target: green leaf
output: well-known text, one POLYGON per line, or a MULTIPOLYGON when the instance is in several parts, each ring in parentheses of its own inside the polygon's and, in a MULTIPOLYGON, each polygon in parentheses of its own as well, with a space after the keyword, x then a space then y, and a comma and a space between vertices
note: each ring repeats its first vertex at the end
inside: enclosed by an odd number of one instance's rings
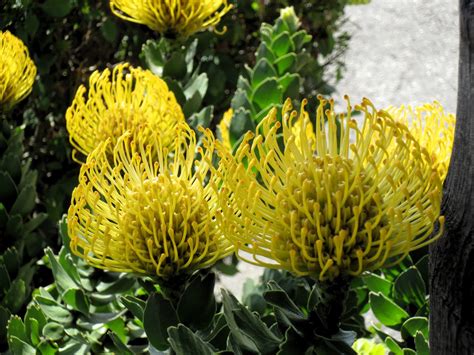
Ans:
POLYGON ((405 321, 402 326, 401 330, 401 334, 403 339, 408 339, 410 336, 414 338, 417 332, 421 332, 425 337, 428 337, 428 319, 424 317, 412 317, 405 321))
POLYGON ((216 303, 214 295, 215 275, 214 273, 209 273, 204 276, 197 274, 191 281, 184 291, 177 305, 177 311, 180 322, 195 329, 202 329, 208 326, 212 320, 216 311, 216 303), (195 311, 199 309, 199 313, 195 311))
POLYGON ((9 321, 8 324, 8 337, 10 337, 14 336, 21 340, 25 342, 29 342, 29 337, 27 336, 25 326, 22 320, 19 316, 14 315, 9 321))
POLYGON ((16 188, 16 186, 9 174, 3 171, 0 171, 0 200, 3 202, 7 201, 11 201, 17 194, 18 192, 16 188))
POLYGON ((25 29, 27 32, 30 38, 33 38, 35 35, 39 27, 40 23, 37 16, 33 14, 30 13, 29 15, 25 17, 25 29))
POLYGON ((21 169, 22 163, 20 158, 21 156, 21 150, 20 152, 8 153, 4 153, 2 158, 2 166, 3 164, 2 170, 6 171, 9 174, 13 181, 18 181, 21 175, 21 169))
POLYGON ((24 233, 27 234, 31 233, 32 232, 40 226, 48 217, 49 216, 45 213, 39 213, 37 215, 24 225, 24 233))
POLYGON ((37 345, 41 340, 40 335, 41 337, 41 334, 38 322, 36 319, 31 319, 29 324, 30 332, 28 333, 32 344, 35 345, 37 345))
POLYGON ((11 237, 15 239, 18 239, 22 234, 23 236, 23 220, 21 216, 19 215, 13 215, 15 216, 10 216, 5 229, 5 235, 11 237))
POLYGON ((371 292, 369 296, 369 301, 373 312, 377 319, 379 319, 384 325, 389 326, 396 326, 401 324, 405 319, 409 317, 409 314, 399 306, 381 293, 377 293, 371 292))
POLYGON ((277 355, 288 355, 301 354, 305 354, 309 346, 310 346, 304 338, 299 335, 291 328, 287 328, 285 334, 285 338, 279 346, 279 350, 277 355))
POLYGON ((56 355, 58 352, 58 347, 56 343, 48 341, 49 340, 43 339, 37 346, 37 350, 39 350, 41 354, 42 355, 56 355))
POLYGON ((11 281, 6 267, 3 263, 3 261, 4 260, 0 259, 0 278, 2 281, 0 285, 0 294, 4 293, 9 289, 11 285, 11 281))
POLYGON ((269 290, 264 292, 263 295, 264 299, 270 304, 281 311, 290 321, 300 322, 306 319, 304 314, 297 305, 293 302, 285 291, 274 281, 270 281, 268 284, 269 290))
POLYGON ((49 262, 51 266, 56 283, 59 289, 63 291, 70 289, 77 289, 80 285, 74 281, 64 269, 57 259, 50 247, 45 249, 45 253, 48 257, 49 262))
POLYGON ((119 293, 123 293, 135 288, 136 280, 134 277, 130 277, 126 274, 122 274, 119 278, 111 282, 100 282, 96 287, 97 291, 98 291, 102 294, 108 294, 110 295, 119 293))
POLYGON ((144 310, 146 306, 146 302, 135 297, 130 295, 128 295, 124 297, 120 297, 120 300, 129 311, 137 318, 141 321, 143 321, 144 310))
POLYGON ((230 124, 229 131, 230 136, 232 145, 233 145, 248 131, 255 131, 255 123, 251 120, 249 112, 242 108, 235 111, 230 124))
POLYGON ((195 129, 196 130, 200 127, 209 128, 213 117, 213 113, 214 107, 212 106, 205 106, 200 112, 196 113, 193 114, 189 119, 189 125, 195 129))
POLYGON ((180 83, 176 80, 167 78, 166 80, 165 80, 169 88, 174 94, 178 103, 183 107, 186 102, 186 98, 184 94, 180 83))
POLYGON ((188 100, 190 99, 198 93, 201 100, 205 97, 208 87, 208 83, 209 81, 206 73, 201 73, 201 74, 197 76, 193 79, 188 82, 183 91, 185 96, 188 100))
POLYGON ((11 247, 6 250, 1 257, 1 259, 9 274, 11 275, 15 275, 19 271, 21 263, 21 256, 20 256, 16 247, 11 247))
POLYGON ((41 309, 46 315, 48 317, 52 320, 62 324, 66 325, 72 322, 73 318, 70 312, 58 303, 52 299, 43 296, 37 295, 35 299, 41 309))
POLYGON ((65 346, 59 349, 59 354, 64 355, 88 354, 90 349, 90 345, 86 343, 77 341, 75 340, 69 340, 71 341, 67 342, 65 346))
POLYGON ((189 118, 201 108, 202 101, 202 97, 201 97, 199 92, 195 92, 194 96, 187 100, 183 106, 183 111, 185 118, 189 118))
POLYGON ((88 315, 89 313, 90 302, 88 298, 82 289, 74 289, 72 288, 65 291, 62 297, 65 303, 72 308, 84 314, 84 315, 88 315))
POLYGON ((38 306, 34 304, 30 304, 27 309, 24 319, 25 319, 25 326, 26 334, 30 334, 32 342, 35 343, 37 337, 39 341, 39 337, 42 333, 43 328, 47 322, 46 318, 43 313, 38 306), (35 340, 32 339, 35 338, 35 340))
POLYGON ((292 35, 291 38, 295 46, 295 51, 298 52, 302 49, 304 45, 308 43, 312 40, 312 36, 308 34, 305 30, 300 30, 292 35))
POLYGON ((258 60, 253 70, 251 81, 253 87, 255 88, 262 82, 268 78, 272 78, 277 77, 277 73, 275 69, 271 63, 265 58, 258 60))
POLYGON ((190 354, 195 355, 210 355, 215 354, 215 352, 210 345, 204 342, 200 337, 195 334, 188 328, 182 324, 180 324, 176 327, 171 327, 168 329, 169 339, 172 348, 177 355, 186 355, 190 354))
POLYGON ((8 322, 11 316, 11 312, 6 308, 0 305, 0 339, 6 339, 7 337, 7 330, 8 322))
POLYGON ((167 76, 176 80, 180 80, 184 78, 187 72, 186 62, 182 53, 176 52, 171 55, 170 59, 166 62, 163 68, 163 76, 167 76))
POLYGON ((268 106, 278 104, 282 102, 283 93, 281 87, 278 83, 278 81, 273 78, 268 78, 261 83, 255 89, 253 93, 251 98, 251 102, 255 102, 261 109, 267 108, 268 106))
POLYGON ((8 338, 8 341, 11 352, 15 355, 36 355, 36 350, 34 347, 27 343, 14 336, 12 336, 8 338))
POLYGON ((429 355, 430 353, 429 344, 426 338, 429 336, 425 335, 421 332, 420 331, 416 333, 415 338, 415 344, 416 350, 418 355, 429 355))
POLYGON ((8 291, 4 297, 3 303, 5 307, 6 307, 13 313, 18 313, 22 307, 28 295, 27 294, 26 285, 24 281, 20 279, 15 279, 12 283, 8 291))
POLYGON ((115 353, 121 354, 132 355, 134 354, 121 339, 117 335, 112 332, 107 333, 112 340, 117 349, 117 352, 115 353))
POLYGON ((163 47, 165 46, 164 42, 157 43, 157 42, 152 40, 148 40, 142 47, 142 54, 145 60, 146 65, 156 76, 162 77, 163 73, 163 68, 166 62, 163 47))
POLYGON ((118 37, 119 33, 118 27, 117 26, 115 22, 111 18, 107 18, 102 25, 100 29, 104 39, 110 43, 115 43, 118 37))
POLYGON ((35 205, 36 193, 36 188, 32 185, 28 185, 23 189, 22 189, 17 198, 11 209, 10 213, 13 215, 14 214, 26 215, 32 211, 35 205))
POLYGON ((288 70, 289 71, 296 62, 296 54, 294 53, 289 53, 277 59, 274 64, 275 64, 278 69, 278 74, 281 75, 285 74, 288 70))
POLYGON ((126 327, 124 319, 120 318, 117 318, 107 323, 106 324, 107 328, 111 330, 113 334, 117 336, 122 343, 126 343, 127 342, 127 338, 129 331, 130 330, 126 327))
POLYGON ((231 106, 235 109, 239 109, 239 108, 247 110, 251 110, 251 104, 245 91, 241 89, 237 89, 231 102, 231 106))
POLYGON ((390 350, 395 354, 393 355, 403 355, 403 351, 399 344, 392 338, 389 336, 385 339, 385 343, 390 350))
POLYGON ((375 292, 380 292, 384 295, 388 297, 389 297, 391 291, 392 285, 392 283, 388 280, 384 278, 383 277, 373 273, 368 273, 362 277, 369 290, 375 292))
POLYGON ((294 52, 295 49, 290 37, 290 35, 286 32, 284 32, 280 34, 273 40, 271 47, 272 50, 275 54, 277 58, 282 56, 290 52, 294 52))
POLYGON ((0 203, 0 230, 6 229, 5 228, 6 226, 9 218, 8 213, 6 210, 5 206, 1 201, 0 203))
POLYGON ((400 274, 395 281, 394 286, 394 293, 395 299, 405 302, 407 304, 412 304, 416 305, 420 307, 425 303, 426 293, 426 289, 425 284, 422 277, 420 273, 416 268, 417 267, 412 266, 400 274))
POLYGON ((63 336, 64 332, 64 328, 61 324, 54 322, 48 322, 43 329, 43 336, 44 336, 48 339, 54 341, 60 340, 63 336))
POLYGON ((271 49, 268 47, 266 43, 262 42, 259 46, 256 53, 256 58, 257 62, 262 59, 266 59, 271 63, 273 63, 275 60, 275 56, 271 49))
POLYGON ((189 45, 187 47, 185 58, 185 60, 187 64, 187 73, 191 73, 193 71, 194 61, 198 44, 198 39, 194 39, 192 43, 189 45))
POLYGON ((170 301, 164 298, 162 294, 158 293, 153 293, 148 300, 144 312, 144 329, 151 344, 158 350, 165 350, 169 348, 169 344, 167 340, 168 335, 167 330, 170 327, 178 325, 179 320, 176 312, 170 301))
POLYGON ((427 290, 428 288, 429 290, 429 255, 424 255, 415 265, 415 266, 418 270, 420 273, 424 281, 427 290))
POLYGON ((263 354, 274 354, 278 348, 281 341, 267 326, 257 315, 252 313, 236 300, 236 298, 225 290, 222 290, 224 311, 225 318, 236 343, 244 349, 248 351, 259 352, 263 354))
POLYGON ((46 14, 53 17, 64 17, 68 15, 70 13, 74 6, 74 4, 73 0, 46 0, 46 2, 41 5, 41 7, 46 14))

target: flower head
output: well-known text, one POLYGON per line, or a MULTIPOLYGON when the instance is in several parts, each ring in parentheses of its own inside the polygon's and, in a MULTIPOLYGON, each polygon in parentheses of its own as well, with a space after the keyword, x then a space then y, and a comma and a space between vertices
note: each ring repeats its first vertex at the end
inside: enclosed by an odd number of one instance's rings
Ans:
POLYGON ((17 103, 22 100, 31 92, 36 74, 36 67, 31 59, 27 48, 22 41, 13 35, 8 31, 4 32, 0 31, 0 109, 8 110, 17 103))
POLYGON ((80 162, 85 158, 76 156, 78 152, 86 156, 95 149, 98 144, 109 138, 113 141, 108 146, 110 151, 114 146, 116 141, 127 129, 134 137, 140 134, 140 139, 144 140, 154 132, 160 132, 162 145, 166 146, 170 145, 174 138, 175 128, 180 122, 184 122, 184 115, 172 92, 168 88, 165 82, 149 71, 132 67, 127 64, 119 64, 111 71, 107 69, 102 72, 94 71, 89 80, 89 90, 85 98, 87 90, 84 86, 79 87, 72 104, 66 112, 66 122, 70 137, 70 141, 74 148, 73 157, 80 162))
POLYGON ((392 106, 385 110, 396 120, 403 123, 409 127, 411 133, 417 140, 429 153, 433 163, 440 173, 442 181, 445 179, 449 166, 454 139, 455 115, 446 113, 440 103, 435 101, 433 103, 415 107, 408 106, 394 107, 392 106))
POLYGON ((218 232, 215 214, 217 207, 217 197, 211 185, 215 182, 210 169, 213 150, 212 144, 205 150, 199 147, 200 160, 194 159, 197 146, 194 132, 183 123, 179 126, 171 153, 163 146, 161 135, 156 134, 146 143, 136 139, 128 132, 121 136, 113 148, 113 160, 107 154, 112 142, 110 139, 100 144, 89 156, 86 163, 81 167, 79 186, 75 188, 68 214, 68 228, 71 239, 71 250, 93 266, 113 271, 138 273, 152 275, 167 279, 179 274, 210 266, 233 251, 232 245, 218 232))
POLYGON ((183 37, 187 37, 197 32, 218 24, 223 16, 233 7, 227 3, 227 0, 110 0, 110 6, 114 14, 125 20, 145 25, 155 31, 163 34, 169 32, 177 34, 183 37))
POLYGON ((221 159, 219 171, 223 186, 220 191, 220 203, 222 210, 222 227, 225 234, 235 245, 242 259, 261 266, 286 269, 298 275, 309 275, 320 280, 332 280, 340 276, 357 275, 366 270, 371 270, 397 263, 412 250, 425 246, 433 240, 430 236, 439 215, 441 187, 441 181, 426 149, 420 146, 405 126, 397 122, 383 111, 377 111, 367 98, 354 109, 364 114, 361 126, 351 116, 352 109, 348 100, 348 114, 336 117, 332 102, 320 98, 313 138, 308 138, 309 116, 305 110, 306 101, 303 101, 300 114, 292 110, 291 102, 287 100, 283 107, 282 122, 278 122, 275 108, 260 123, 255 133, 248 132, 233 157, 225 148, 218 148, 221 159))
POLYGON ((233 115, 233 109, 228 109, 224 114, 222 119, 219 124, 219 131, 221 140, 224 146, 225 145, 230 151, 232 148, 232 146, 230 138, 230 127, 233 115))

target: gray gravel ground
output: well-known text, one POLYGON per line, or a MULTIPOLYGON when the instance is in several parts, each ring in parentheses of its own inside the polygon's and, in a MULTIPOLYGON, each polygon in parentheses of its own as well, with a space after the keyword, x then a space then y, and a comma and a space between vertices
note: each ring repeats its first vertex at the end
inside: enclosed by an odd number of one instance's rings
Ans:
MULTIPOLYGON (((346 13, 349 21, 344 26, 353 35, 345 59, 347 67, 343 80, 336 85, 337 91, 334 96, 336 100, 341 100, 344 94, 349 94, 354 104, 363 97, 369 97, 378 108, 383 108, 389 105, 416 104, 438 100, 450 112, 455 112, 456 105, 458 47, 458 2, 454 0, 373 0, 370 5, 348 7, 346 13)), ((240 298, 244 281, 248 278, 258 278, 263 269, 241 262, 239 266, 240 272, 236 277, 224 277, 221 284, 240 298)))
POLYGON ((438 100, 450 112, 455 112, 456 106, 458 49, 459 38, 458 19, 458 2, 454 0, 372 0, 371 4, 363 6, 349 6, 346 12, 350 21, 345 26, 353 34, 346 57, 347 70, 342 81, 337 86, 339 95, 348 94, 354 98, 354 102, 364 96, 372 100, 376 106, 382 108, 389 105, 416 104, 438 100))

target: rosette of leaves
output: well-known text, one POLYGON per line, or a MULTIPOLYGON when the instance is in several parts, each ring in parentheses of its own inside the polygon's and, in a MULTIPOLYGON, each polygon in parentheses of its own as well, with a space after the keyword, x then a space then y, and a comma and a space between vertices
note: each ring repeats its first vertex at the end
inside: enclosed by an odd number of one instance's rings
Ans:
POLYGON ((206 328, 198 329, 176 322, 167 328, 168 341, 175 354, 213 354, 217 353, 252 354, 355 354, 351 346, 357 336, 366 336, 370 334, 365 330, 363 320, 359 315, 366 306, 367 288, 362 283, 353 285, 349 293, 344 298, 344 309, 341 324, 336 325, 336 329, 329 329, 324 320, 325 316, 319 309, 326 309, 323 292, 315 282, 308 278, 296 278, 286 272, 266 270, 262 278, 262 283, 258 286, 247 283, 243 304, 227 291, 222 289, 222 309, 214 315, 212 322, 206 328))
POLYGON ((23 159, 23 130, 19 128, 12 128, 4 118, 0 123, 0 281, 0 351, 4 348, 6 341, 5 328, 10 315, 23 311, 26 302, 28 302, 33 288, 32 279, 37 268, 35 256, 43 249, 43 238, 38 235, 37 229, 46 218, 46 214, 33 212, 36 205, 36 182, 37 172, 29 168, 31 161, 23 159))
POLYGON ((285 98, 298 99, 300 95, 300 89, 303 79, 299 72, 307 63, 313 61, 306 48, 312 37, 304 30, 300 29, 300 22, 292 7, 281 10, 280 16, 275 22, 273 26, 265 23, 260 28, 260 44, 256 53, 256 62, 252 69, 246 65, 246 74, 240 76, 237 84, 237 88, 231 103, 233 114, 229 129, 230 143, 233 147, 238 142, 246 131, 255 129, 257 123, 264 118, 272 107, 277 107, 285 98))
POLYGON ((406 354, 416 354, 425 355, 429 354, 428 338, 429 328, 428 319, 429 315, 428 292, 428 254, 415 263, 409 255, 401 264, 393 268, 384 270, 380 274, 370 273, 365 274, 362 279, 370 291, 369 298, 370 308, 382 325, 398 333, 398 338, 390 335, 380 327, 374 326, 377 334, 393 354, 399 355, 406 354))
MULTIPOLYGON (((124 274, 103 272, 89 267, 80 259, 72 255, 64 246, 56 256, 50 248, 45 249, 45 262, 51 269, 54 276, 54 283, 36 291, 33 300, 28 306, 24 317, 12 316, 8 323, 7 333, 9 347, 12 354, 50 354, 59 352, 64 354, 116 352, 120 353, 124 342, 129 342, 131 348, 138 352, 143 351, 148 346, 141 324, 136 321, 133 316, 126 314, 126 309, 118 300, 121 296, 134 294, 138 288, 137 279, 124 274)), ((66 225, 64 220, 60 225, 64 241, 67 246, 66 225)))
POLYGON ((207 73, 201 72, 199 63, 196 58, 196 54, 198 43, 198 39, 189 40, 184 43, 176 42, 170 40, 163 37, 159 40, 149 40, 143 45, 141 57, 147 68, 166 82, 170 90, 172 90, 178 102, 181 106, 184 114, 188 123, 196 130, 198 126, 209 127, 213 114, 213 106, 209 106, 203 107, 203 101, 208 89, 209 82, 207 73))

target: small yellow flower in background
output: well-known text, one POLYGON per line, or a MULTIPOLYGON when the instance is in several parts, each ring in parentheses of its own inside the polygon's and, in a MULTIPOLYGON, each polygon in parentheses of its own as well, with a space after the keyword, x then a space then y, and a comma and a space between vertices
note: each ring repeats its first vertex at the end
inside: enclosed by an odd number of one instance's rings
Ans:
POLYGON ((110 139, 100 145, 89 156, 86 163, 81 167, 79 186, 75 188, 68 214, 68 229, 71 240, 71 249, 73 253, 83 258, 92 266, 118 272, 134 272, 168 279, 175 275, 211 266, 218 260, 234 252, 231 244, 218 232, 215 214, 218 207, 215 189, 211 187, 215 179, 210 171, 214 142, 206 143, 207 149, 197 148, 195 133, 183 122, 175 133, 175 144, 169 150, 163 147, 161 135, 155 134, 144 143, 127 132, 119 138, 113 149, 113 159, 108 154, 112 143, 110 139), (199 153, 200 160, 195 159, 196 149, 199 153))
MULTIPOLYGON (((224 234, 233 242, 243 260, 265 267, 286 269, 300 276, 307 275, 322 281, 335 279, 340 276, 356 276, 364 271, 387 267, 400 261, 412 250, 423 247, 435 239, 430 237, 439 215, 441 195, 441 180, 427 150, 420 145, 405 126, 383 111, 377 111, 367 98, 354 109, 363 113, 363 122, 360 126, 351 116, 352 109, 348 100, 348 114, 336 116, 332 102, 320 99, 313 139, 308 138, 309 115, 305 110, 306 101, 303 101, 300 114, 293 110, 289 99, 283 106, 282 123, 278 122, 275 108, 260 123, 255 133, 248 132, 233 157, 221 144, 218 149, 221 160, 218 170, 223 186, 220 190, 221 222, 224 234)), ((442 225, 445 218, 439 216, 442 225)))
POLYGON ((427 149, 432 159, 433 163, 437 168, 441 176, 443 182, 448 171, 454 139, 455 117, 453 114, 446 113, 440 103, 435 101, 433 103, 415 107, 408 106, 394 107, 389 107, 386 111, 397 120, 405 124, 409 127, 410 131, 420 144, 427 149))
POLYGON ((34 63, 30 57, 28 49, 21 40, 13 35, 8 31, 4 32, 0 31, 0 109, 7 110, 26 97, 31 92, 37 71, 34 63))
POLYGON ((74 148, 73 155, 74 160, 82 163, 87 155, 95 149, 99 143, 111 138, 112 142, 108 146, 110 151, 120 136, 128 129, 134 137, 138 134, 143 141, 153 132, 160 132, 162 145, 167 146, 173 142, 176 127, 180 122, 184 122, 183 112, 174 95, 165 82, 148 70, 133 67, 128 64, 119 64, 111 71, 107 69, 102 72, 97 71, 92 74, 89 80, 89 91, 83 85, 78 89, 72 104, 66 112, 66 124, 70 137, 70 141, 74 148), (78 151, 83 157, 77 156, 78 151))
POLYGON ((125 20, 145 25, 157 32, 163 34, 171 32, 183 37, 187 37, 197 32, 218 24, 222 17, 233 7, 225 0, 110 0, 110 7, 115 15, 125 20))

